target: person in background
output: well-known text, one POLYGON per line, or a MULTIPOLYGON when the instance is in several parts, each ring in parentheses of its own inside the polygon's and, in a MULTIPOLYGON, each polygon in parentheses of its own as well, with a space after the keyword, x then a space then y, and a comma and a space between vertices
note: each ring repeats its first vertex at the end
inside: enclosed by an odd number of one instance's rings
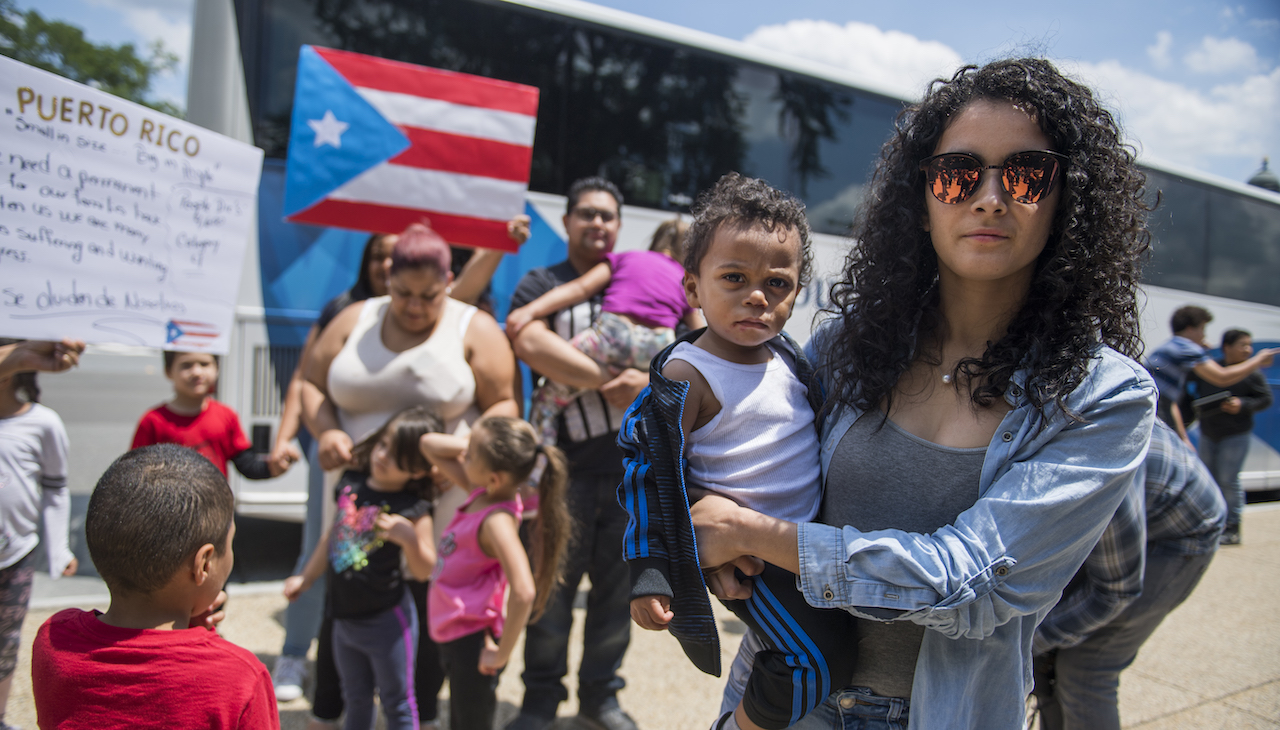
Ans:
MULTIPOLYGON (((413 224, 398 236, 388 267, 388 295, 350 304, 319 335, 305 361, 307 379, 303 384, 304 419, 317 440, 320 465, 333 471, 350 463, 352 443, 365 437, 398 411, 415 404, 435 407, 449 432, 464 434, 481 415, 518 415, 514 391, 515 364, 507 338, 491 316, 449 296, 452 281, 450 249, 440 236, 422 224, 413 224)), ((334 686, 318 683, 313 711, 317 729, 335 721, 342 709, 333 702, 334 686)), ((432 512, 435 524, 446 524, 467 493, 446 483, 441 486, 432 512)), ((435 690, 423 686, 419 720, 423 728, 435 728, 435 698, 444 674, 434 673, 435 690)), ((425 585, 413 589, 420 606, 425 606, 425 585)), ((421 665, 435 669, 439 661, 423 655, 421 665)), ((325 658, 321 656, 317 666, 318 679, 324 679, 325 658)), ((423 654, 430 636, 421 634, 418 653, 423 654)), ((321 647, 328 643, 322 622, 321 647)))
MULTIPOLYGON (((1197 409, 1200 427, 1199 455, 1213 476, 1226 502, 1227 509, 1226 524, 1220 540, 1225 545, 1236 545, 1241 543, 1240 522, 1245 500, 1238 475, 1248 454, 1255 414, 1270 407, 1273 401, 1272 389, 1261 371, 1255 370, 1237 383, 1224 387, 1219 387, 1204 379, 1195 371, 1191 376, 1197 400, 1223 395, 1227 396, 1206 403, 1197 409)), ((1222 335, 1223 358, 1216 363, 1226 370, 1249 361, 1253 355, 1253 342, 1249 332, 1231 328, 1222 335)))
POLYGON ((549 377, 533 393, 529 419, 546 445, 556 444, 559 417, 564 408, 582 393, 597 389, 614 378, 616 373, 628 367, 647 371, 652 357, 675 340, 675 328, 682 323, 692 330, 705 325, 702 315, 688 303, 684 292, 683 245, 682 223, 677 219, 660 224, 649 250, 606 254, 605 259, 580 277, 559 286, 509 314, 505 325, 508 336, 514 339, 522 327, 529 322, 585 302, 603 292, 602 312, 592 326, 568 341, 558 357, 579 362, 575 369, 589 370, 594 363, 600 373, 591 388, 564 385, 549 377))
MULTIPOLYGON (((312 347, 318 336, 341 311, 353 303, 387 295, 387 279, 390 256, 398 236, 394 234, 373 234, 366 240, 355 284, 328 302, 308 332, 285 396, 273 454, 285 453, 302 428, 302 398, 304 375, 312 347)), ((292 701, 302 696, 307 674, 306 656, 311 642, 321 632, 324 590, 321 583, 320 590, 310 591, 290 603, 286 611, 284 644, 273 671, 273 678, 277 699, 282 702, 292 701)), ((324 471, 319 464, 317 440, 311 438, 307 450, 309 472, 307 510, 300 553, 294 573, 302 571, 324 527, 324 471)), ((505 254, 493 249, 476 249, 458 273, 450 293, 451 298, 474 306, 485 291, 493 274, 505 254)), ((443 686, 443 672, 436 669, 440 659, 427 632, 422 631, 419 642, 419 670, 415 675, 417 697, 434 697, 443 686)), ((317 651, 317 686, 328 699, 319 710, 323 717, 336 719, 343 710, 336 672, 327 647, 317 651)), ((507 234, 512 241, 522 245, 530 236, 530 218, 520 214, 507 223, 507 234)), ((425 626, 427 583, 410 580, 410 589, 414 596, 420 626, 425 626)), ((430 729, 435 721, 435 704, 420 706, 420 721, 423 728, 430 729)))
POLYGON ((1177 431, 1180 438, 1190 446, 1191 442, 1187 434, 1185 418, 1191 414, 1182 414, 1178 404, 1184 394, 1188 375, 1193 372, 1203 381, 1220 388, 1226 388, 1242 380, 1260 368, 1270 367, 1277 350, 1265 349, 1236 364, 1225 366, 1210 358, 1206 351, 1205 328, 1213 318, 1211 313, 1199 306, 1189 305, 1177 309, 1170 319, 1174 336, 1148 354, 1146 364, 1159 389, 1158 416, 1177 431))
MULTIPOLYGON (((558 706, 569 694, 562 681, 568 670, 568 655, 573 602, 584 573, 590 577, 582 658, 578 677, 579 719, 590 727, 608 730, 635 730, 635 722, 618 704, 616 695, 626 682, 617 674, 630 640, 629 574, 620 549, 628 517, 616 501, 615 491, 622 478, 622 457, 615 443, 623 412, 648 383, 648 372, 628 368, 595 391, 582 394, 560 413, 557 444, 571 463, 567 500, 576 535, 568 551, 563 583, 550 600, 543 616, 527 628, 522 679, 526 689, 519 715, 507 726, 508 730, 546 730, 554 723, 558 706)), ((621 223, 622 194, 611 182, 599 177, 579 180, 570 185, 563 222, 567 236, 568 259, 552 266, 532 270, 519 281, 511 301, 511 310, 527 305, 557 286, 577 279, 602 261, 614 248, 621 223)), ((543 373, 566 385, 592 387, 599 375, 598 365, 578 368, 555 353, 566 351, 566 341, 592 326, 601 311, 602 296, 598 294, 589 300, 524 325, 512 341, 517 356, 532 369, 536 383, 543 373)))
POLYGON ((335 488, 336 511, 333 523, 320 538, 303 571, 285 580, 284 594, 291 602, 310 589, 321 575, 326 575, 326 602, 333 620, 332 649, 346 711, 345 730, 372 730, 375 689, 389 730, 418 730, 418 701, 414 690, 415 658, 419 625, 406 578, 426 581, 435 569, 436 559, 430 500, 436 492, 430 465, 417 448, 419 438, 442 427, 439 417, 428 407, 417 405, 396 415, 353 449, 353 468, 344 473, 335 488))
POLYGON ((227 461, 231 461, 243 477, 256 480, 272 478, 284 473, 301 455, 295 448, 263 459, 253 452, 234 411, 213 398, 217 385, 219 370, 218 356, 209 353, 164 351, 164 374, 173 384, 174 396, 170 401, 147 412, 140 419, 133 437, 131 449, 162 443, 174 443, 194 449, 210 460, 226 477, 227 461))
POLYGON ((99 479, 90 498, 85 527, 89 555, 111 594, 107 612, 68 609, 55 614, 38 629, 32 650, 32 680, 38 723, 41 728, 208 728, 279 729, 279 717, 267 669, 252 653, 221 638, 213 627, 222 591, 233 566, 234 497, 224 477, 205 456, 173 443, 133 449, 116 460, 99 479))
POLYGON ((422 452, 451 482, 468 485, 471 494, 442 534, 438 569, 431 586, 431 635, 439 643, 450 682, 450 730, 492 730, 497 703, 498 675, 508 662, 528 620, 539 617, 559 579, 560 566, 571 526, 564 499, 568 465, 557 447, 540 445, 532 427, 520 419, 493 417, 478 422, 468 438, 428 433, 419 440, 422 452), (527 555, 518 533, 524 508, 520 494, 536 468, 539 508, 533 524, 533 556, 527 555))
MULTIPOLYGON (((68 546, 71 503, 67 480, 68 437, 59 414, 39 403, 40 391, 34 371, 0 375, 0 730, 15 730, 5 722, 5 713, 16 667, 22 627, 28 607, 35 570, 34 554, 42 531, 49 572, 52 577, 75 575, 79 564, 68 546)), ((27 343, 0 339, 0 348, 17 348, 27 343)))
POLYGON ((1033 641, 1036 708, 1042 730, 1121 730, 1117 695, 1121 672, 1133 663, 1139 650, 1164 619, 1192 593, 1214 557, 1226 517, 1226 507, 1211 477, 1197 458, 1167 425, 1157 420, 1139 478, 1145 493, 1127 496, 1063 595, 1037 628, 1033 641))

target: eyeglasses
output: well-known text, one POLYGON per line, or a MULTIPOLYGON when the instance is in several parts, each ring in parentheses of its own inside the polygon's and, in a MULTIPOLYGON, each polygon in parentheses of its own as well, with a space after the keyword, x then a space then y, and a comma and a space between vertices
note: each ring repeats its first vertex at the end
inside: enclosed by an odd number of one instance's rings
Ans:
POLYGON ((601 218, 602 222, 606 224, 610 223, 616 219, 619 215, 614 211, 588 207, 575 207, 572 214, 578 219, 583 222, 589 223, 594 221, 597 216, 601 218))
POLYGON ((935 198, 945 204, 959 204, 970 198, 978 189, 983 171, 989 169, 1001 170, 1001 185, 1016 202, 1027 204, 1036 203, 1051 191, 1061 169, 1068 159, 1066 155, 1046 150, 1015 152, 998 165, 984 166, 981 160, 973 154, 964 152, 944 153, 926 158, 920 162, 919 169, 924 172, 928 188, 935 198))

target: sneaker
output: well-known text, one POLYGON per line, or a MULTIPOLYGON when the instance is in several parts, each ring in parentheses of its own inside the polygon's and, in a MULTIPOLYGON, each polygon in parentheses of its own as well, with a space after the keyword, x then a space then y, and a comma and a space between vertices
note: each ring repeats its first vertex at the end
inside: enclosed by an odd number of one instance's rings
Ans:
POLYGON ((277 702, 288 702, 300 698, 303 694, 303 685, 306 675, 306 658, 283 655, 277 659, 273 674, 273 684, 277 702))
POLYGON ((577 717, 580 723, 595 730, 638 730, 638 726, 632 718, 613 700, 593 710, 581 709, 577 717))
POLYGON ((554 715, 549 717, 528 712, 522 710, 510 723, 506 725, 504 730, 549 730, 553 725, 555 721, 554 715))
POLYGON ((1242 541, 1239 530, 1227 530, 1229 531, 1224 531, 1220 537, 1219 545, 1240 545, 1242 541))

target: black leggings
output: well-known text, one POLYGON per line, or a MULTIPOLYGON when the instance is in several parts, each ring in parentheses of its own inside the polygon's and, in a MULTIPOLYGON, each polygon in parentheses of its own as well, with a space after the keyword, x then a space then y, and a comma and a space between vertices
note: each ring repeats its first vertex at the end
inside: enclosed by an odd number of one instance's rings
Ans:
MULTIPOLYGON (((439 646, 430 638, 428 629, 427 598, 430 582, 407 581, 418 613, 419 633, 415 670, 415 695, 418 699, 420 724, 436 720, 438 714, 437 699, 445 678, 439 646)), ((333 722, 340 717, 344 709, 339 680, 332 653, 332 619, 326 607, 319 633, 315 677, 315 692, 311 710, 317 719, 333 722)))
POLYGON ((487 632, 480 631, 440 645, 441 655, 451 688, 449 705, 451 730, 492 730, 496 708, 496 694, 500 672, 490 676, 479 673, 478 664, 487 632))
POLYGON ((793 725, 825 701, 830 693, 847 685, 855 668, 856 655, 855 624, 852 616, 843 610, 814 608, 807 603, 795 583, 796 575, 767 563, 765 571, 752 579, 752 596, 745 601, 727 600, 722 602, 751 628, 767 647, 756 655, 743 699, 744 711, 751 720, 766 730, 779 730, 793 725))

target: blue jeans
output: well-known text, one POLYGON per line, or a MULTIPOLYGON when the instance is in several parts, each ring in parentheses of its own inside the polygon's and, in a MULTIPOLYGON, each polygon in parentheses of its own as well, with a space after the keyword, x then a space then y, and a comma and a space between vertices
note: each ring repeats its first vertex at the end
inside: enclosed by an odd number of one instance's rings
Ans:
POLYGON ((1250 431, 1216 440, 1201 435, 1198 452, 1201 459, 1215 479, 1227 504, 1226 532, 1238 531, 1245 500, 1239 479, 1239 474, 1248 453, 1251 437, 1250 431))
MULTIPOLYGON (((286 607, 285 626, 286 633, 281 655, 293 657, 305 657, 313 639, 317 637, 324 608, 325 580, 323 574, 308 591, 286 607)), ((309 473, 307 507, 303 533, 302 550, 293 574, 301 574, 323 531, 324 472, 319 465, 316 441, 311 440, 307 452, 309 473)))
POLYGON ((590 712, 612 701, 625 682, 617 673, 630 641, 630 575, 621 548, 628 516, 616 500, 616 488, 623 475, 619 473, 589 474, 571 478, 566 496, 575 531, 566 553, 563 584, 552 594, 542 617, 526 629, 523 712, 546 717, 554 716, 559 703, 569 697, 562 680, 568 670, 568 647, 573 604, 583 573, 590 577, 591 588, 587 598, 583 656, 579 671, 579 704, 590 712))
POLYGON ((1118 689, 1120 673, 1133 663, 1141 646, 1154 632, 1166 616, 1191 594, 1212 560, 1214 553, 1191 556, 1163 553, 1157 548, 1148 551, 1142 595, 1110 623, 1095 632, 1077 646, 1058 650, 1055 659, 1052 692, 1047 698, 1040 689, 1048 677, 1037 675, 1037 697, 1040 714, 1040 727, 1044 730, 1119 730, 1118 689))
POLYGON ((908 724, 909 700, 876 696, 867 688, 847 687, 831 695, 811 713, 794 726, 792 730, 906 730, 908 724))
POLYGON ((413 690, 415 659, 418 635, 417 613, 410 592, 406 589, 399 605, 368 618, 358 619, 333 619, 333 651, 346 709, 345 730, 371 730, 374 726, 374 693, 376 688, 386 720, 386 730, 418 730, 418 716, 416 698, 413 690))

